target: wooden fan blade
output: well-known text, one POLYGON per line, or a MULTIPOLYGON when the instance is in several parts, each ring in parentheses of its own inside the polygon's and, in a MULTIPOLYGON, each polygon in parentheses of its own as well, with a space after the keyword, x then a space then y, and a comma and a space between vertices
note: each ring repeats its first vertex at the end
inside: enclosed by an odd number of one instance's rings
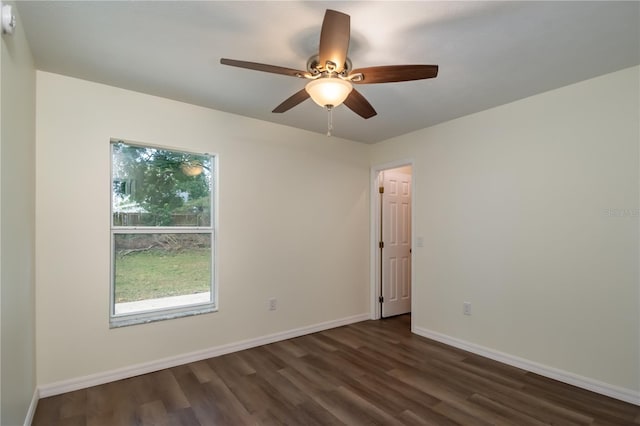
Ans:
POLYGON ((355 69, 349 75, 360 74, 364 77, 360 80, 355 79, 351 81, 356 84, 370 84, 377 83, 398 82, 434 78, 438 75, 438 65, 394 65, 390 66, 380 66, 355 69))
POLYGON ((364 97, 364 96, 354 89, 353 88, 349 95, 344 102, 345 105, 357 114, 366 119, 370 118, 378 114, 371 105, 364 97))
POLYGON ((350 16, 343 13, 328 9, 326 9, 321 31, 319 49, 319 65, 324 68, 328 60, 336 65, 336 72, 341 72, 344 68, 347 57, 350 39, 350 16))
POLYGON ((305 100, 310 97, 307 91, 303 87, 303 89, 297 92, 279 105, 271 112, 275 113, 283 113, 296 106, 305 100))
POLYGON ((233 59, 221 58, 219 63, 226 65, 248 69, 290 76, 297 77, 301 78, 308 74, 307 72, 289 68, 271 65, 252 62, 236 60, 233 59))

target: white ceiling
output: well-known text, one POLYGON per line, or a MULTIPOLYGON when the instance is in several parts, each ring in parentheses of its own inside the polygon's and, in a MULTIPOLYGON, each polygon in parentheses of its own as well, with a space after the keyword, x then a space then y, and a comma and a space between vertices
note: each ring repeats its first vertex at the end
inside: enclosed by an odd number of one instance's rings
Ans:
POLYGON ((357 86, 359 91, 370 101, 379 114, 366 121, 342 105, 334 111, 334 135, 368 144, 640 63, 640 2, 519 2, 478 1, 468 2, 336 2, 144 1, 30 1, 18 2, 19 24, 24 26, 38 69, 98 82, 321 133, 326 133, 327 113, 309 100, 283 114, 270 113, 273 108, 305 85, 301 79, 219 65, 220 57, 252 61, 305 70, 307 58, 316 53, 324 11, 328 7, 351 15, 351 45, 349 54, 355 68, 395 64, 439 64, 439 77, 430 80, 357 86))

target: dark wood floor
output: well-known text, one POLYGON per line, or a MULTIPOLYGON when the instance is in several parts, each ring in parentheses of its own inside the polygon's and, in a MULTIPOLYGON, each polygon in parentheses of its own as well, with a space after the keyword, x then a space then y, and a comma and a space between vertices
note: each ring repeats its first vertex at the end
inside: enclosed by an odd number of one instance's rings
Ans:
POLYGON ((411 334, 409 315, 378 321, 367 321, 136 377, 40 400, 32 425, 186 425, 392 425, 397 424, 462 425, 538 425, 545 424, 640 425, 640 407, 605 397, 505 365, 411 334))

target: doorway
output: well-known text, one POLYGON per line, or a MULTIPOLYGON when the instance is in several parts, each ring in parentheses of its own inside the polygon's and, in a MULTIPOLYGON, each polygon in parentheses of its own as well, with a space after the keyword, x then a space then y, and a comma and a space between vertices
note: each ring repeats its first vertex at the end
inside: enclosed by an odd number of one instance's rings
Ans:
POLYGON ((375 277, 372 287, 374 309, 371 310, 375 319, 411 313, 412 277, 412 163, 408 162, 400 165, 389 165, 372 170, 374 186, 372 200, 373 231, 372 264, 376 265, 371 277, 375 277))

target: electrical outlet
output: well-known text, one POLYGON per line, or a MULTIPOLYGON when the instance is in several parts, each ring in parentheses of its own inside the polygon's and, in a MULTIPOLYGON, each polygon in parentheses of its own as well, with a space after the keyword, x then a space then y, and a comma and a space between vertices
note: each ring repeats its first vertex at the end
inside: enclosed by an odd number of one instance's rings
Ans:
POLYGON ((275 298, 270 298, 268 301, 269 306, 269 310, 272 311, 276 310, 277 308, 277 299, 275 298))
POLYGON ((463 302, 463 314, 466 315, 471 315, 471 303, 469 302, 463 302))

